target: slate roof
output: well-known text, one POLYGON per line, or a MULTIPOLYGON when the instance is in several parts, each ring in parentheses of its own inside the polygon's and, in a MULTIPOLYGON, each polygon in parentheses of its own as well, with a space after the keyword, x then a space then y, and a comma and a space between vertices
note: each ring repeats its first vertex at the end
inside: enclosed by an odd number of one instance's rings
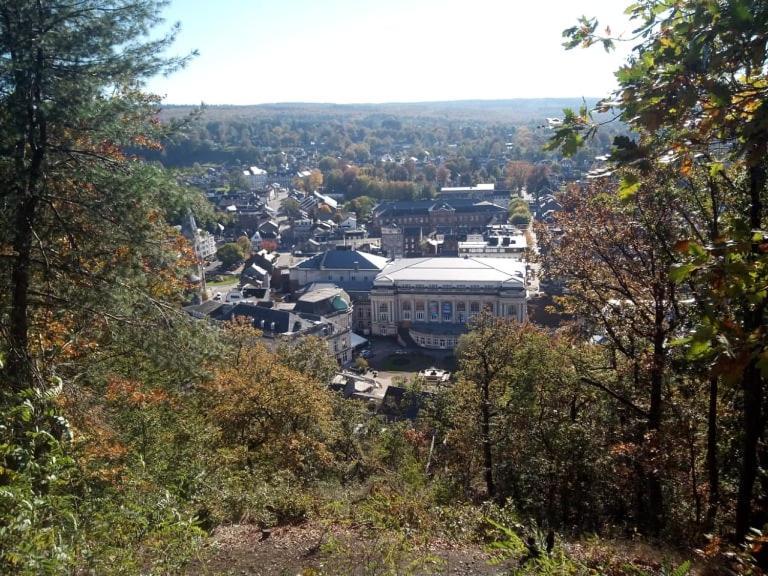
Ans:
POLYGON ((381 270, 386 266, 387 258, 355 250, 335 249, 318 254, 297 264, 294 268, 303 269, 326 270, 355 270, 357 265, 357 269, 362 270, 381 270))
POLYGON ((234 305, 214 300, 209 300, 197 305, 193 305, 184 307, 183 310, 192 316, 201 319, 207 317, 216 320, 223 320, 228 314, 234 306, 234 305))
POLYGON ((298 316, 289 311, 277 309, 245 303, 238 303, 228 313, 226 319, 231 320, 238 317, 246 317, 250 319, 255 327, 267 333, 278 333, 297 332, 304 328, 309 327, 309 323, 305 322, 298 316), (274 321, 274 330, 271 328, 274 321))
POLYGON ((453 210, 461 212, 487 211, 504 212, 508 210, 500 206, 490 202, 467 198, 400 201, 385 202, 378 205, 374 210, 377 217, 384 215, 389 215, 393 216, 401 214, 427 214, 428 212, 440 210, 453 210))

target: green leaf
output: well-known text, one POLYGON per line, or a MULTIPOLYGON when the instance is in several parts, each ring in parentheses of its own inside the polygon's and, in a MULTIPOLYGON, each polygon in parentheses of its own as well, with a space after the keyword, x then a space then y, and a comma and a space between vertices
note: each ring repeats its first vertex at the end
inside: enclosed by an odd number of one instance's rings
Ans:
POLYGON ((640 187, 640 182, 637 176, 631 173, 628 173, 623 176, 618 189, 618 195, 621 200, 629 200, 636 194, 640 187))
POLYGON ((691 342, 690 346, 686 355, 690 359, 699 359, 706 356, 711 352, 712 348, 711 341, 707 340, 702 341, 695 341, 691 342))
POLYGON ((694 264, 689 263, 685 264, 678 264, 672 266, 669 272, 669 276, 672 281, 679 284, 685 280, 690 277, 691 273, 699 267, 694 264))
POLYGON ((671 572, 670 576, 685 576, 689 573, 691 565, 691 561, 686 561, 681 564, 675 569, 671 572))

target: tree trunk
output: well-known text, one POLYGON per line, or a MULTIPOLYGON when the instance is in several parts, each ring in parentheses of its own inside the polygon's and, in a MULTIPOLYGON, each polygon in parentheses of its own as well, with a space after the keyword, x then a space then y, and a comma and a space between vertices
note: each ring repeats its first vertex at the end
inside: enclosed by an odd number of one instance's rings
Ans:
MULTIPOLYGON (((762 404, 762 380, 756 357, 752 355, 743 373, 742 379, 743 401, 743 457, 737 498, 735 536, 737 542, 743 542, 752 523, 752 507, 753 491, 758 469, 757 448, 763 431, 762 404)), ((763 161, 766 146, 764 144, 756 148, 750 169, 750 226, 753 231, 761 228, 763 207, 762 196, 766 183, 766 171, 763 161)), ((743 322, 745 333, 751 335, 762 326, 765 304, 761 302, 753 308, 746 301, 743 310, 743 322)), ((758 243, 753 242, 749 256, 750 263, 754 263, 760 255, 758 243)))
POLYGON ((664 509, 662 484, 660 459, 662 451, 661 442, 662 402, 663 377, 665 366, 665 355, 664 342, 665 338, 663 297, 656 304, 655 317, 656 330, 654 336, 653 358, 650 377, 650 401, 647 424, 651 445, 651 470, 648 477, 649 517, 649 527, 652 534, 658 534, 663 525, 664 509))
POLYGON ((23 200, 17 208, 16 231, 14 242, 14 250, 16 254, 11 275, 11 309, 9 321, 9 347, 8 370, 12 388, 17 391, 24 389, 32 383, 32 367, 29 351, 29 299, 29 288, 33 231, 32 224, 36 209, 36 201, 34 197, 28 197, 23 200))
POLYGON ((742 382, 743 394, 743 458, 740 477, 736 510, 736 540, 741 543, 746 536, 752 522, 752 502, 754 485, 758 470, 757 448, 762 431, 761 419, 762 385, 760 374, 755 362, 751 361, 745 369, 742 382))
POLYGON ((706 526, 709 530, 714 526, 719 506, 719 482, 718 449, 717 445, 718 435, 717 407, 718 403, 718 375, 711 375, 709 381, 709 399, 707 429, 707 446, 706 461, 709 489, 709 494, 706 521, 706 526))
POLYGON ((482 438, 484 473, 488 500, 496 497, 496 492, 493 477, 493 464, 492 449, 490 429, 490 383, 487 379, 482 382, 482 420, 481 424, 482 430, 482 438))
POLYGON ((16 210, 14 244, 15 258, 11 274, 11 308, 9 316, 9 349, 8 371, 12 389, 21 390, 32 385, 33 372, 29 346, 29 296, 34 228, 37 215, 39 189, 47 144, 47 123, 42 111, 41 77, 44 63, 42 52, 38 49, 35 61, 35 68, 29 76, 25 76, 21 71, 16 74, 17 85, 12 97, 16 105, 17 136, 14 155, 16 210))

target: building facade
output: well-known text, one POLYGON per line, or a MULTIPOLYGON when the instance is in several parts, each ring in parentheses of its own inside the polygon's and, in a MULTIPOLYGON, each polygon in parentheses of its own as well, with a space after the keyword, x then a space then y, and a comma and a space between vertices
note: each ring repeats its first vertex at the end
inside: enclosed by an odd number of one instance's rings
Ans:
POLYGON ((330 283, 342 288, 351 296, 354 305, 352 319, 353 329, 363 334, 370 334, 372 327, 369 295, 375 278, 386 266, 387 258, 360 251, 354 250, 347 246, 336 246, 335 248, 306 259, 290 268, 290 283, 292 292, 311 284, 330 283))
POLYGON ((468 198, 450 198, 452 199, 399 201, 383 203, 374 208, 372 219, 374 226, 379 228, 391 224, 396 224, 400 226, 420 226, 431 230, 440 227, 459 227, 471 231, 482 232, 488 224, 507 222, 509 209, 487 201, 480 201, 468 198))
POLYGON ((458 241, 464 240, 468 234, 483 233, 488 226, 506 223, 508 219, 508 209, 491 202, 476 200, 469 198, 453 198, 449 199, 384 202, 375 208, 372 217, 373 228, 381 231, 382 241, 382 249, 392 258, 404 257, 408 258, 435 255, 456 256, 458 241))
POLYGON ((524 260, 527 247, 527 240, 523 234, 490 235, 487 239, 481 235, 468 235, 465 241, 458 242, 458 253, 460 257, 512 258, 520 261, 524 260))
POLYGON ((527 319, 526 267, 524 263, 511 259, 485 258, 407 258, 391 262, 376 278, 371 294, 372 332, 377 335, 396 335, 408 344, 437 349, 454 349, 460 336, 468 331, 467 322, 485 310, 497 316, 522 322, 527 319))

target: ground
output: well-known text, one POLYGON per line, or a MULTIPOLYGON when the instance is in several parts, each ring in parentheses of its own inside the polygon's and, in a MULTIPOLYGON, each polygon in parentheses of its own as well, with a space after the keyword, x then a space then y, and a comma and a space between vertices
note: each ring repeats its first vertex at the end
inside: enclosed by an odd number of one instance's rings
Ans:
MULTIPOLYGON (((189 566, 186 573, 190 575, 267 576, 348 576, 399 575, 491 576, 508 574, 517 565, 518 557, 495 563, 488 549, 482 544, 457 543, 442 539, 434 539, 424 546, 392 537, 376 539, 361 529, 322 526, 313 522, 302 525, 275 528, 266 536, 258 527, 247 525, 222 526, 216 530, 200 559, 189 566)), ((571 558, 590 567, 591 573, 609 576, 631 575, 638 576, 660 576, 671 573, 672 567, 678 567, 693 556, 662 546, 652 546, 641 541, 586 538, 571 542, 559 542, 555 550, 556 555, 563 551, 571 558)), ((707 573, 700 562, 694 562, 689 576, 707 573)))
POLYGON ((490 565, 491 556, 479 546, 456 545, 446 541, 431 542, 428 546, 418 546, 413 543, 393 538, 375 539, 367 536, 360 530, 334 527, 327 529, 315 524, 274 529, 266 539, 259 528, 245 524, 218 528, 204 554, 206 559, 195 562, 188 569, 187 574, 198 574, 252 576, 313 575, 364 576, 378 574, 410 574, 422 576, 435 574, 455 576, 473 575, 488 576, 504 573, 503 566, 490 565))
POLYGON ((376 379, 383 384, 389 385, 396 379, 408 380, 420 371, 433 366, 455 372, 456 360, 452 350, 430 350, 419 348, 405 348, 399 345, 394 337, 371 336, 369 339, 371 343, 371 355, 367 359, 371 370, 379 372, 376 379))

